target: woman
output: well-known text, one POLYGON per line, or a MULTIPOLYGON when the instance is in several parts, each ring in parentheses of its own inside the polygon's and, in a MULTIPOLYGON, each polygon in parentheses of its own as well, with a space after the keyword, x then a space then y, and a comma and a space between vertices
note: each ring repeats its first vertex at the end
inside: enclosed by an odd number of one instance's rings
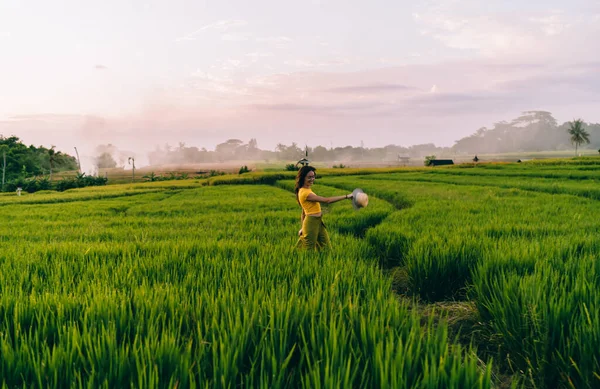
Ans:
POLYGON ((352 199, 352 194, 332 197, 322 197, 315 194, 311 188, 316 177, 316 168, 307 165, 302 167, 299 171, 296 178, 295 191, 298 203, 302 208, 301 223, 302 221, 302 228, 298 233, 300 237, 297 243, 297 247, 311 249, 323 249, 329 246, 330 240, 325 226, 322 220, 322 215, 320 203, 325 203, 329 204, 346 199, 352 199))

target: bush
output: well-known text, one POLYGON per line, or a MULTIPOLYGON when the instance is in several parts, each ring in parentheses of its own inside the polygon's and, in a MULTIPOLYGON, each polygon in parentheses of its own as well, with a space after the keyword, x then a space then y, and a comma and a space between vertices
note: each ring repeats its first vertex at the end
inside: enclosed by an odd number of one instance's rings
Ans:
POLYGON ((246 165, 242 166, 239 170, 238 174, 242 174, 247 173, 250 171, 246 165))
POLYGON ((432 163, 432 161, 436 159, 436 156, 434 155, 430 155, 425 157, 424 165, 426 166, 430 166, 432 163))
POLYGON ((285 170, 288 171, 298 171, 299 169, 295 164, 291 163, 285 166, 285 170))
POLYGON ((70 178, 64 178, 60 181, 56 182, 55 187, 57 191, 65 191, 65 190, 77 188, 77 180, 70 178))
POLYGON ((468 237, 454 237, 450 239, 445 239, 433 236, 425 236, 412 244, 406 255, 406 269, 410 282, 410 286, 413 293, 423 299, 430 302, 465 298, 466 289, 472 282, 471 269, 476 267, 482 255, 482 243, 476 239, 468 237))
POLYGON ((87 176, 83 173, 77 175, 76 178, 63 178, 62 180, 55 183, 54 186, 57 191, 64 191, 69 189, 80 188, 90 186, 101 186, 106 185, 108 179, 105 177, 101 177, 87 176))
POLYGON ((212 170, 211 169, 207 177, 212 177, 225 175, 226 173, 222 171, 212 170))
POLYGON ((48 190, 52 189, 52 184, 48 177, 43 177, 39 178, 33 177, 31 178, 19 178, 10 181, 6 183, 4 188, 6 192, 14 192, 20 186, 24 192, 33 193, 41 190, 48 190))
POLYGON ((142 176, 146 181, 153 182, 157 181, 159 178, 154 172, 150 172, 152 173, 142 176))

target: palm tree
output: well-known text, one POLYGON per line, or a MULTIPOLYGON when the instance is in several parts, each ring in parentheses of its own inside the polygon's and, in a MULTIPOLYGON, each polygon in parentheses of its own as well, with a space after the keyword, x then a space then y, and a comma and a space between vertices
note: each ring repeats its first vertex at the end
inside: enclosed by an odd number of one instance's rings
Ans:
POLYGON ((132 164, 132 182, 134 182, 135 178, 135 161, 133 157, 129 157, 128 159, 128 163, 131 164, 132 164))
POLYGON ((57 146, 52 145, 50 149, 48 149, 49 158, 50 172, 50 181, 52 181, 52 173, 53 167, 55 160, 56 153, 55 152, 55 147, 57 146))
POLYGON ((571 136, 570 140, 576 146, 575 153, 577 157, 577 149, 579 145, 584 144, 589 144, 590 142, 589 138, 589 134, 583 127, 584 123, 581 119, 577 119, 572 122, 569 122, 570 125, 567 131, 571 136))

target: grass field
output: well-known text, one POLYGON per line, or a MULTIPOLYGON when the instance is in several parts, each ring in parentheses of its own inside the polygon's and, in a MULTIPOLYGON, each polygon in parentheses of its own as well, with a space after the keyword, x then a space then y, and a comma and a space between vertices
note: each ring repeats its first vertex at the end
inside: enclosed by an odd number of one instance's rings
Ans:
POLYGON ((0 381, 3 387, 183 387, 430 388, 553 387, 600 388, 600 201, 600 158, 582 158, 517 164, 461 165, 445 168, 369 169, 319 169, 315 192, 323 196, 343 194, 359 186, 370 195, 369 207, 356 212, 347 201, 324 207, 325 219, 334 247, 323 253, 298 252, 294 247, 301 216, 293 194, 293 172, 264 172, 197 179, 116 185, 55 192, 0 196, 0 321, 0 381))

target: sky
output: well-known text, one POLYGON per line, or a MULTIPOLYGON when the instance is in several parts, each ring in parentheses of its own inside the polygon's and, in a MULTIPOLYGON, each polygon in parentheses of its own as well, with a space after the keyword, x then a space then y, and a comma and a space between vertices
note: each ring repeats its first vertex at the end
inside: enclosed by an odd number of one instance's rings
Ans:
POLYGON ((277 143, 306 145, 379 147, 390 144, 407 146, 422 143, 450 146, 457 140, 500 121, 514 119, 524 110, 549 110, 560 123, 580 118, 587 122, 600 123, 600 0, 489 0, 485 1, 337 0, 205 0, 133 1, 113 0, 0 0, 0 135, 20 137, 25 144, 51 146, 71 154, 74 146, 88 156, 99 143, 137 152, 181 143, 211 150, 226 139, 257 140, 259 148, 273 150, 277 143))

